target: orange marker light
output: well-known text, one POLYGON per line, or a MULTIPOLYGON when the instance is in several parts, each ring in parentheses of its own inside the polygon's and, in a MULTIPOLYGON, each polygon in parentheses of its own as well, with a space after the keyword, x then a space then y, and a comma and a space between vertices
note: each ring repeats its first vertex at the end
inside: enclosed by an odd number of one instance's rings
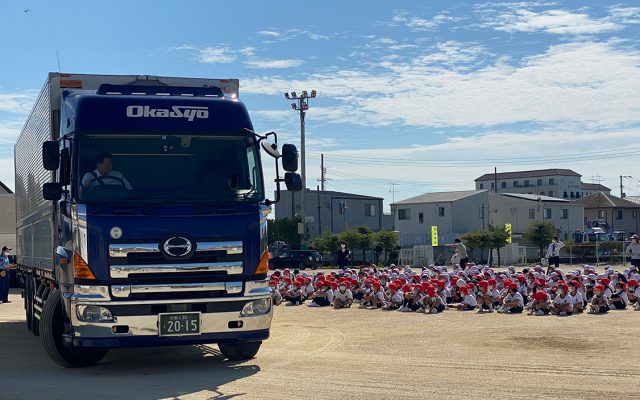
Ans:
POLYGON ((256 269, 255 274, 265 274, 267 273, 269 268, 269 264, 268 263, 270 258, 270 254, 268 250, 266 251, 265 251, 256 269))
POLYGON ((78 254, 74 252, 73 256, 74 278, 95 280, 96 279, 94 275, 85 261, 78 254))

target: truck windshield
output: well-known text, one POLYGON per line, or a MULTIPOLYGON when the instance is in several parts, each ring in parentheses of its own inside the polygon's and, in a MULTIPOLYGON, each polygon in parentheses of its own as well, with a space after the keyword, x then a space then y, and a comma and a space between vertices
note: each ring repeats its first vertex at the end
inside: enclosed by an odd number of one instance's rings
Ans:
POLYGON ((79 135, 78 152, 78 167, 76 183, 79 200, 87 202, 193 202, 199 203, 220 202, 256 202, 263 198, 260 166, 257 158, 254 138, 235 136, 175 135, 86 134, 79 135))

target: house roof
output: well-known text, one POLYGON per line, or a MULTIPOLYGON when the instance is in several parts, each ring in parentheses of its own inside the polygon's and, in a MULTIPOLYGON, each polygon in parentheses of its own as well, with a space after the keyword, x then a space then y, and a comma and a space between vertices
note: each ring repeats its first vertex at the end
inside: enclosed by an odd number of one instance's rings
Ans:
MULTIPOLYGON (((379 200, 383 200, 383 198, 379 197, 370 196, 350 193, 345 192, 331 191, 320 191, 320 194, 326 196, 343 198, 356 199, 364 199, 379 200)), ((316 191, 311 189, 307 189, 307 192, 311 192, 314 196, 316 191)))
POLYGON ((578 199, 573 202, 583 204, 585 209, 604 208, 640 208, 640 205, 631 201, 610 195, 602 192, 598 192, 582 198, 578 199))
POLYGON ((485 174, 474 180, 479 181, 494 180, 497 174, 497 179, 531 178, 549 176, 574 176, 581 177, 581 175, 569 169, 543 169, 541 170, 530 170, 524 171, 504 172, 495 174, 491 173, 485 174))
POLYGON ((568 203, 571 201, 569 200, 552 197, 533 194, 511 193, 498 193, 499 195, 527 200, 534 201, 551 202, 555 202, 568 203))
POLYGON ((469 190, 467 191, 461 191, 439 192, 426 193, 412 198, 407 199, 394 203, 395 205, 414 204, 439 203, 446 202, 450 202, 481 193, 488 192, 485 190, 469 190))
POLYGON ((624 198, 624 199, 635 203, 640 205, 640 196, 628 196, 624 198))
POLYGON ((0 190, 2 190, 9 194, 13 194, 13 191, 3 183, 0 180, 0 190))
POLYGON ((590 183, 586 183, 582 182, 581 185, 581 189, 584 190, 588 190, 607 191, 611 191, 611 189, 601 184, 590 183))

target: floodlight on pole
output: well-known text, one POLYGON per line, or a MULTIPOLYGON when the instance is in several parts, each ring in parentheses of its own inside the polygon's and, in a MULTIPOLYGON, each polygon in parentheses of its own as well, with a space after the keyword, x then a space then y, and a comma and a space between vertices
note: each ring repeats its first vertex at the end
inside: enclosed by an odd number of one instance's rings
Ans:
POLYGON ((314 88, 310 93, 306 90, 302 91, 299 97, 296 92, 285 92, 284 95, 286 100, 295 100, 291 105, 293 110, 299 113, 300 121, 300 126, 301 144, 300 148, 301 168, 301 176, 303 191, 302 189, 301 206, 301 211, 300 216, 303 222, 305 220, 306 208, 306 175, 305 152, 305 117, 306 113, 309 108, 309 98, 317 98, 317 92, 314 88))

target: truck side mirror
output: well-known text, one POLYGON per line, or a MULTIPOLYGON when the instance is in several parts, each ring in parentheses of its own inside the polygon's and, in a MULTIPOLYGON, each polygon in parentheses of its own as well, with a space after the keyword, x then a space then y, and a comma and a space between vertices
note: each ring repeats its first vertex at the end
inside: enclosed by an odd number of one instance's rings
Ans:
POLYGON ((296 173, 292 172, 287 172, 284 177, 285 183, 287 190, 292 191, 301 191, 302 189, 302 180, 300 175, 296 173))
POLYGON ((62 184, 55 182, 51 182, 43 184, 43 197, 45 200, 58 201, 62 196, 62 184))
POLYGON ((292 172, 296 172, 298 169, 298 151, 295 145, 291 144, 284 144, 282 147, 282 163, 284 171, 292 172))
POLYGON ((57 141, 45 141, 42 145, 42 160, 44 169, 49 171, 53 171, 59 169, 59 146, 57 141))

